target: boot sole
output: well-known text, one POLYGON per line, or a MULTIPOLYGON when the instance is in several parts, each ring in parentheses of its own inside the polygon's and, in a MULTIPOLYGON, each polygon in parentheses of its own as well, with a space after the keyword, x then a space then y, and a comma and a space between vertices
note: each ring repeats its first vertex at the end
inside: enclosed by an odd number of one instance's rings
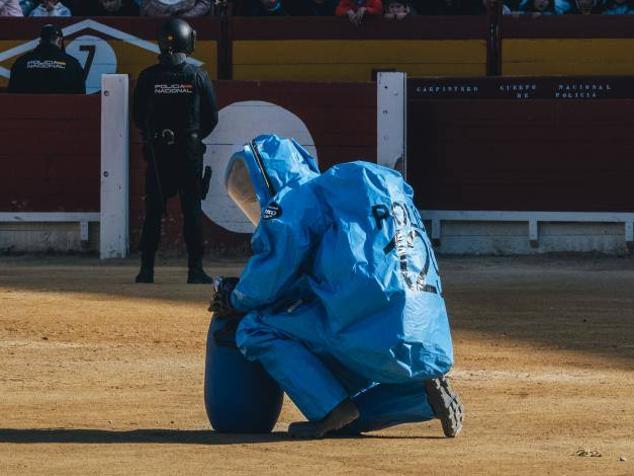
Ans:
POLYGON ((462 428, 464 417, 464 407, 457 394, 452 388, 447 379, 443 377, 424 382, 428 398, 436 417, 440 419, 445 437, 455 438, 462 428))

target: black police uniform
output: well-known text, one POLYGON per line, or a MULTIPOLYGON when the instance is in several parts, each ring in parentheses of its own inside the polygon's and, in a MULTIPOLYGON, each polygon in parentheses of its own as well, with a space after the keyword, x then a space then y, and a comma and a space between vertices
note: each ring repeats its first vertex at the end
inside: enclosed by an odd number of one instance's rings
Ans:
POLYGON ((134 96, 134 118, 137 127, 142 130, 146 141, 144 152, 148 165, 146 172, 146 213, 141 242, 142 269, 152 270, 160 238, 161 220, 167 199, 179 193, 184 221, 184 236, 189 257, 189 269, 202 270, 203 243, 201 201, 201 180, 205 147, 201 140, 211 133, 218 121, 217 108, 213 87, 205 71, 186 62, 187 56, 183 53, 164 53, 159 58, 159 63, 144 70, 139 77, 134 96))
POLYGON ((67 54, 59 47, 51 43, 42 42, 35 49, 18 58, 12 68, 8 88, 9 93, 72 94, 85 94, 85 76, 84 71, 77 59, 67 54))

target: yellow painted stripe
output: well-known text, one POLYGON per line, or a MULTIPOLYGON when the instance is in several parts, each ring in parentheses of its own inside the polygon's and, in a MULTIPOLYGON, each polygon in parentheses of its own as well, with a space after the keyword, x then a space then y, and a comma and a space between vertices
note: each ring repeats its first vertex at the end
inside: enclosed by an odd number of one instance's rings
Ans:
POLYGON ((482 40, 304 40, 259 41, 236 41, 233 45, 233 63, 238 65, 251 64, 337 64, 341 63, 364 64, 389 63, 407 64, 482 63, 486 62, 486 42, 482 40))
MULTIPOLYGON (((108 40, 107 42, 114 50, 117 61, 117 73, 129 74, 133 77, 137 77, 141 70, 157 62, 157 54, 135 46, 126 42, 118 40, 108 40)), ((206 69, 211 79, 217 79, 217 42, 211 40, 197 41, 197 48, 193 55, 195 59, 204 62, 203 68, 206 69)), ((24 41, 0 41, 0 53, 23 43, 24 41)), ((20 55, 16 55, 0 63, 0 66, 9 69, 20 55)), ((8 80, 0 76, 0 86, 6 86, 8 80)))
POLYGON ((233 77, 237 80, 272 80, 315 81, 371 81, 373 69, 393 69, 406 72, 412 77, 435 76, 483 76, 486 72, 486 66, 482 64, 429 64, 419 65, 386 63, 387 64, 366 64, 362 65, 348 64, 302 65, 233 65, 233 77))
POLYGON ((609 75, 634 74, 634 39, 542 39, 536 40, 522 39, 504 40, 502 49, 503 57, 503 74, 536 76, 551 75, 609 75))
POLYGON ((407 72, 410 76, 477 76, 486 74, 486 41, 476 40, 294 40, 282 41, 239 41, 234 43, 233 56, 233 78, 240 80, 321 80, 366 81, 371 79, 373 69, 394 69, 407 72))

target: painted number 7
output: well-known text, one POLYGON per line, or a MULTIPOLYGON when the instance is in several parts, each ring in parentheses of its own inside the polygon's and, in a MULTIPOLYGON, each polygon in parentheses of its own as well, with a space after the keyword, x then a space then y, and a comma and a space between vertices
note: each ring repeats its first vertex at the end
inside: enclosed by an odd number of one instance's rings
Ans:
POLYGON ((94 58, 96 50, 96 45, 80 45, 79 50, 88 52, 87 58, 84 69, 84 80, 86 80, 89 74, 94 58))

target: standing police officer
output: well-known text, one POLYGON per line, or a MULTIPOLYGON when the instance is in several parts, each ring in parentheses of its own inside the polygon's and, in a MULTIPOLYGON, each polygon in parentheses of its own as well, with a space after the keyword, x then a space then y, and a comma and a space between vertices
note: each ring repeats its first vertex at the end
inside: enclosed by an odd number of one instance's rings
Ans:
POLYGON ((46 24, 41 31, 39 45, 33 50, 20 57, 14 64, 12 68, 8 88, 8 93, 47 94, 85 94, 85 76, 84 71, 77 59, 65 53, 63 33, 60 28, 51 24, 46 24))
POLYGON ((202 170, 205 147, 202 140, 211 133, 218 121, 216 101, 212 85, 205 71, 186 62, 187 58, 194 49, 196 33, 187 22, 180 19, 170 19, 161 28, 158 41, 160 49, 159 63, 144 70, 139 76, 134 96, 134 119, 137 127, 142 130, 145 141, 144 155, 148 163, 146 174, 146 212, 141 241, 142 264, 135 282, 152 283, 155 257, 159 242, 161 229, 161 217, 165 211, 167 199, 179 194, 184 221, 183 231, 188 253, 188 283, 196 284, 211 283, 212 279, 202 269, 203 246, 201 201, 203 192, 202 170))

